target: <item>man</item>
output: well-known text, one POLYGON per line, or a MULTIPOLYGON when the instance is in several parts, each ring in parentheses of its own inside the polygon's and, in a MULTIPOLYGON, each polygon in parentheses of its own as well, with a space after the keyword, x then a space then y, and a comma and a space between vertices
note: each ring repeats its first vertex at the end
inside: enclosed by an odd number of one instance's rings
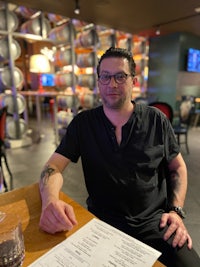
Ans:
POLYGON ((187 172, 185 164, 180 152, 170 123, 163 113, 156 109, 145 105, 135 104, 132 100, 132 90, 136 82, 135 71, 135 64, 131 53, 123 49, 110 47, 100 59, 97 69, 99 90, 102 101, 102 106, 77 114, 67 129, 66 134, 58 147, 46 164, 41 175, 40 186, 42 201, 42 212, 40 222, 41 229, 50 233, 69 230, 77 223, 74 212, 71 206, 59 200, 59 194, 63 181, 62 172, 71 161, 76 163, 81 156, 87 190, 89 195, 87 201, 88 209, 98 217, 119 229, 161 251, 163 255, 158 259, 167 266, 174 267, 178 266, 185 267, 200 266, 199 257, 192 248, 192 240, 183 222, 184 213, 182 209, 184 203, 187 187, 187 172))

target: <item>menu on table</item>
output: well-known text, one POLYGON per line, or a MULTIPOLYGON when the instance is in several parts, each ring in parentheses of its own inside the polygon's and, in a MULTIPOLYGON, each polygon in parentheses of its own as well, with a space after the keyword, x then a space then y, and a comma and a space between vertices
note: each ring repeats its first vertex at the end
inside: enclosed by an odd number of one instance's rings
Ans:
POLYGON ((60 243, 35 261, 28 267, 50 267, 54 266, 59 267, 59 266, 66 267, 134 267, 132 266, 141 267, 151 267, 161 254, 160 252, 130 236, 104 222, 95 218, 94 218, 65 240, 60 243))

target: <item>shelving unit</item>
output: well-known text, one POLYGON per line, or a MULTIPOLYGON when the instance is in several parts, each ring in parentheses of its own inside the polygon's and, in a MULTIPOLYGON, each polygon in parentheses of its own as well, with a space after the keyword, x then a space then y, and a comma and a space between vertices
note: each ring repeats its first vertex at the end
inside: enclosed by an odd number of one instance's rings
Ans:
POLYGON ((97 78, 96 73, 97 61, 98 63, 97 46, 99 41, 95 25, 90 24, 78 30, 79 32, 75 41, 75 49, 77 57, 76 65, 77 67, 77 74, 78 78, 77 83, 77 89, 79 97, 80 105, 82 109, 86 109, 94 107, 97 104, 98 100, 97 78))
POLYGON ((136 73, 138 80, 138 82, 133 93, 133 98, 136 98, 137 96, 141 96, 145 97, 147 92, 147 88, 148 70, 148 60, 149 46, 148 41, 146 38, 137 36, 133 36, 132 39, 132 51, 136 65, 136 73))
MULTIPOLYGON (((4 2, 1 6, 0 12, 1 20, 0 30, 0 34, 7 43, 7 49, 1 50, 2 54, 7 53, 4 61, 2 55, 0 63, 1 67, 1 104, 8 106, 8 114, 6 123, 7 125, 7 135, 9 139, 9 145, 11 148, 15 147, 31 145, 32 141, 26 134, 27 126, 25 118, 26 116, 26 102, 24 98, 20 93, 20 91, 24 85, 24 77, 22 72, 20 68, 16 66, 16 62, 20 56, 21 52, 20 42, 15 39, 33 40, 37 40, 42 41, 46 39, 41 36, 34 34, 29 34, 21 32, 17 32, 18 28, 20 27, 19 23, 19 19, 16 13, 15 14, 16 8, 12 6, 10 11, 10 3, 4 2)), ((39 14, 41 17, 41 23, 43 23, 43 14, 39 14)), ((43 34, 42 30, 40 34, 43 34)))
POLYGON ((63 135, 63 132, 73 117, 77 112, 77 103, 76 86, 77 78, 75 73, 75 69, 76 57, 74 46, 74 41, 76 33, 73 25, 70 19, 66 21, 62 19, 63 23, 58 25, 51 30, 49 34, 49 37, 53 43, 55 51, 54 55, 54 59, 53 63, 56 70, 55 73, 55 85, 58 92, 65 91, 65 95, 56 96, 58 97, 53 101, 57 101, 56 105, 58 108, 55 120, 57 120, 57 127, 56 131, 58 131, 60 135, 63 135))
POLYGON ((24 78, 22 73, 20 69, 15 66, 15 61, 20 55, 21 51, 18 42, 14 39, 13 32, 17 29, 18 25, 18 19, 15 13, 9 10, 8 5, 6 2, 4 8, 0 10, 1 14, 1 18, 3 21, 1 24, 1 30, 0 34, 4 36, 4 39, 7 44, 7 49, 5 46, 5 50, 1 52, 5 55, 5 61, 1 61, 2 68, 1 75, 1 93, 2 101, 8 108, 8 115, 11 117, 7 117, 7 132, 10 139, 10 145, 12 148, 13 140, 17 140, 22 139, 24 133, 26 129, 25 121, 21 118, 21 114, 24 110, 18 106, 24 102, 18 95, 18 91, 23 85, 24 78), (7 95, 6 92, 7 89, 11 90, 11 94, 7 95))
MULTIPOLYGON (((14 75, 15 61, 12 56, 11 47, 11 43, 14 38, 21 40, 24 46, 23 49, 29 50, 24 55, 23 64, 25 69, 24 72, 27 85, 33 77, 28 71, 29 57, 31 54, 40 53, 42 49, 48 43, 54 59, 52 63, 55 77, 55 84, 54 91, 59 93, 64 92, 64 96, 59 95, 56 99, 58 106, 58 110, 64 110, 71 119, 71 114, 76 114, 80 109, 86 109, 91 108, 99 104, 99 96, 97 86, 96 70, 98 59, 106 49, 112 46, 123 47, 132 51, 137 65, 137 72, 138 82, 133 92, 133 99, 140 95, 145 95, 147 88, 148 66, 148 40, 141 37, 131 35, 131 34, 84 22, 54 14, 49 14, 39 11, 27 8, 20 7, 16 7, 14 13, 23 17, 17 31, 4 28, 0 30, 0 35, 7 36, 9 41, 10 59, 9 59, 12 76, 13 85, 11 92, 15 101, 14 108, 15 111, 13 116, 17 122, 18 126, 18 139, 20 135, 19 129, 20 125, 19 121, 21 116, 18 111, 17 96, 19 90, 14 83, 14 75)), ((7 25, 10 25, 10 22, 6 21, 7 25)), ((7 13, 9 3, 7 6, 7 13)))

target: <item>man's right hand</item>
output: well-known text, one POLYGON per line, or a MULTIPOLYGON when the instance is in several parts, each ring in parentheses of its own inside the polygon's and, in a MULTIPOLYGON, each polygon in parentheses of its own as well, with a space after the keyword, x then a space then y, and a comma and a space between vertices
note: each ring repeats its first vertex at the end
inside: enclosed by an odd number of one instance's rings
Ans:
POLYGON ((41 217, 40 218, 39 227, 44 231, 53 234, 57 232, 60 232, 70 230, 77 224, 76 218, 74 212, 73 207, 61 200, 56 200, 56 201, 49 203, 46 207, 42 209, 41 217))

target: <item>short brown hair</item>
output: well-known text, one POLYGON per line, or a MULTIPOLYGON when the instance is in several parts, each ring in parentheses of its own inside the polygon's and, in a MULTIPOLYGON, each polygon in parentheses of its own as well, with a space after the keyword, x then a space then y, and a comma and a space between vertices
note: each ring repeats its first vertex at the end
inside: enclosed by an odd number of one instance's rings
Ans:
POLYGON ((105 52, 101 57, 98 63, 97 68, 97 74, 99 78, 100 68, 100 66, 103 59, 108 58, 114 57, 125 58, 128 60, 129 64, 130 72, 133 77, 135 76, 135 71, 136 65, 134 60, 133 57, 132 53, 126 49, 120 48, 110 47, 109 49, 105 51, 105 52))

